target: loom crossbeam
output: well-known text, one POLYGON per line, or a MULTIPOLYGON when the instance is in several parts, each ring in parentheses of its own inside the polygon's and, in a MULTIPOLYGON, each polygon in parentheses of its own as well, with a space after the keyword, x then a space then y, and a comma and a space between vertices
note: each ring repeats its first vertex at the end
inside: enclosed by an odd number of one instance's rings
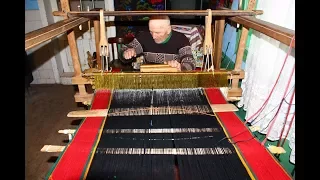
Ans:
POLYGON ((96 109, 92 110, 86 110, 72 111, 67 114, 67 117, 106 117, 108 113, 108 109, 96 109))
MULTIPOLYGON (((72 111, 67 114, 67 117, 83 117, 81 118, 88 117, 106 117, 108 114, 109 109, 95 109, 93 110, 84 110, 72 111)), ((210 105, 214 113, 215 112, 231 112, 238 111, 238 108, 233 104, 214 104, 210 105)), ((152 112, 153 108, 147 108, 144 110, 149 111, 145 114, 153 114, 152 112)), ((164 109, 167 107, 162 107, 164 108, 154 108, 157 110, 164 109)), ((171 111, 174 111, 175 108, 174 107, 170 107, 171 111)), ((197 113, 195 112, 194 112, 192 113, 197 113)), ((184 110, 183 108, 182 110, 184 110)), ((181 110, 181 107, 180 108, 181 110)))
MULTIPOLYGON (((295 31, 278 25, 253 17, 247 16, 236 16, 234 17, 229 17, 228 19, 233 22, 236 23, 240 24, 249 29, 254 29, 254 30, 264 34, 289 46, 291 41, 295 34, 295 31)), ((295 48, 295 40, 293 40, 292 45, 293 48, 295 48)), ((229 10, 231 9, 225 8, 219 8, 225 10, 229 10)))
MULTIPOLYGON (((104 16, 139 16, 144 15, 142 16, 157 15, 180 15, 187 16, 185 15, 196 16, 204 16, 208 15, 208 14, 207 10, 178 10, 180 11, 174 10, 152 10, 148 11, 104 11, 104 16)), ((263 14, 263 10, 254 10, 250 11, 246 10, 212 10, 212 16, 231 16, 229 17, 236 16, 251 16, 263 14)), ((64 16, 66 15, 70 17, 92 17, 99 16, 99 11, 71 11, 67 13, 64 13, 60 11, 54 11, 53 14, 55 16, 64 16)))
POLYGON ((61 34, 65 33, 65 32, 86 22, 90 19, 82 17, 73 17, 50 25, 31 32, 26 34, 25 35, 25 50, 28 50, 44 42, 56 37, 61 34))

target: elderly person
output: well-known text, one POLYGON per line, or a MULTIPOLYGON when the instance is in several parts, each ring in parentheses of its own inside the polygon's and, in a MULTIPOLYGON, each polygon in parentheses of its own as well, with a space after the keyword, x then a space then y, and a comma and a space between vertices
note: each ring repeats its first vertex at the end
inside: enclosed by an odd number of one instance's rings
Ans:
POLYGON ((144 32, 140 33, 128 44, 123 48, 123 56, 125 61, 137 56, 144 55, 144 64, 168 64, 173 67, 176 67, 180 71, 188 71, 196 69, 196 63, 193 57, 191 49, 190 43, 187 37, 183 34, 172 30, 170 23, 170 20, 168 16, 152 16, 149 21, 149 32, 144 32))

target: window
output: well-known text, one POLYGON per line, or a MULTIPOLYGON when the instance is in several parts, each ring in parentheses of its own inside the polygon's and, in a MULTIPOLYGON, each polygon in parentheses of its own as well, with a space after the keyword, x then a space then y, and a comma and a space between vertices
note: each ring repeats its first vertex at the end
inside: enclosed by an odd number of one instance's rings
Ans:
MULTIPOLYGON (((70 10, 73 11, 79 11, 79 5, 81 9, 81 11, 87 11, 88 6, 90 8, 88 9, 101 8, 105 9, 105 4, 104 0, 69 0, 70 6, 70 10)), ((59 11, 61 11, 61 7, 60 0, 57 0, 58 7, 59 11)))

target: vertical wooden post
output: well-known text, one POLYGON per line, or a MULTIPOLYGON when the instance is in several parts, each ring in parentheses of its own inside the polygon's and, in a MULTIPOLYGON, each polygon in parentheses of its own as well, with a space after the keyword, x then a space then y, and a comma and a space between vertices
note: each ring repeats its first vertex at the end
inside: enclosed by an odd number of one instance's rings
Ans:
MULTIPOLYGON (((67 32, 67 34, 68 42, 71 54, 74 70, 74 75, 73 79, 77 78, 81 78, 81 74, 82 72, 79 57, 77 44, 74 31, 72 28, 71 30, 67 32)), ((81 102, 85 101, 83 99, 88 96, 88 92, 87 94, 86 89, 85 84, 78 84, 79 93, 76 93, 75 96, 75 101, 77 102, 81 102)), ((64 11, 66 13, 70 11, 70 7, 69 0, 61 0, 61 5, 62 11, 64 11)), ((66 19, 69 17, 65 16, 64 19, 66 19)))
MULTIPOLYGON (((242 25, 242 30, 240 40, 236 57, 235 65, 234 70, 236 71, 240 71, 241 69, 242 62, 247 39, 249 30, 243 26, 242 25)), ((238 82, 239 84, 239 79, 232 79, 232 88, 228 91, 230 92, 234 95, 237 96, 241 96, 242 94, 242 90, 243 89, 239 88, 238 82)), ((254 10, 256 4, 256 0, 250 0, 248 4, 248 6, 247 10, 254 10)))
POLYGON ((214 65, 214 69, 219 70, 221 65, 222 49, 223 36, 224 32, 225 21, 225 17, 219 17, 219 18, 215 20, 214 43, 213 52, 214 50, 214 57, 213 61, 214 65))
MULTIPOLYGON (((81 76, 81 67, 79 57, 77 44, 76 42, 74 30, 73 29, 67 32, 68 43, 70 48, 70 50, 72 59, 74 70, 74 77, 81 76)), ((61 0, 61 5, 62 11, 64 11, 66 13, 70 11, 70 9, 69 0, 61 0)), ((66 17, 65 15, 64 19, 68 19, 67 15, 66 17)))
POLYGON ((100 48, 99 42, 100 40, 100 21, 97 19, 95 19, 94 22, 94 29, 95 37, 96 53, 97 57, 96 57, 98 68, 99 69, 101 69, 101 63, 100 48))

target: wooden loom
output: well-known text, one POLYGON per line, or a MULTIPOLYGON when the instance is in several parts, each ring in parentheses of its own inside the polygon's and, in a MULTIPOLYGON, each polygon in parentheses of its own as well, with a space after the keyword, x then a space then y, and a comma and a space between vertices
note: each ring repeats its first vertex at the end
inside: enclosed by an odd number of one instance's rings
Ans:
MULTIPOLYGON (((257 10, 253 10, 255 4, 255 0, 249 0, 248 10, 232 10, 224 8, 217 10, 182 10, 177 11, 173 10, 165 11, 102 11, 102 16, 127 16, 150 15, 160 14, 165 15, 189 15, 206 16, 206 20, 207 24, 206 29, 206 39, 204 43, 204 54, 207 55, 209 53, 213 54, 213 64, 215 72, 226 72, 226 70, 220 68, 222 52, 222 43, 224 31, 224 26, 226 21, 230 21, 242 25, 242 32, 237 54, 236 59, 235 66, 233 71, 228 71, 229 75, 228 77, 231 81, 232 85, 227 94, 227 99, 230 101, 238 100, 242 95, 242 90, 238 84, 239 80, 244 78, 244 72, 241 68, 243 54, 244 52, 246 39, 250 28, 267 35, 285 44, 289 45, 291 40, 294 35, 293 31, 278 26, 252 17, 253 16, 262 14, 262 11, 257 10), (214 31, 213 44, 211 40, 211 27, 207 25, 211 24, 212 16, 216 17, 214 21, 214 31)), ((84 23, 93 20, 95 33, 96 47, 97 54, 108 56, 107 48, 101 53, 101 45, 106 45, 105 37, 105 32, 103 32, 101 38, 99 31, 105 29, 105 23, 97 18, 101 13, 101 11, 70 11, 69 0, 60 0, 62 11, 57 11, 53 12, 53 15, 58 16, 63 16, 65 20, 34 31, 26 34, 25 39, 25 51, 53 38, 63 33, 67 33, 67 36, 71 54, 74 70, 74 75, 72 79, 72 84, 77 85, 79 90, 79 92, 74 95, 76 102, 90 102, 94 94, 87 93, 85 85, 93 83, 91 81, 83 77, 80 64, 78 50, 75 37, 74 28, 75 28, 84 23)), ((157 71, 144 67, 142 67, 142 72, 157 71)), ((98 67, 101 68, 101 57, 97 55, 98 67)), ((174 71, 170 67, 167 71, 174 71)), ((293 47, 295 47, 295 42, 293 42, 293 47)))
MULTIPOLYGON (((76 102, 88 103, 92 100, 93 94, 86 93, 86 85, 93 83, 88 78, 84 78, 81 69, 79 58, 78 50, 75 37, 75 28, 78 28, 81 24, 92 21, 94 25, 96 50, 97 54, 108 56, 108 51, 107 47, 101 54, 101 46, 106 46, 107 44, 105 37, 105 23, 100 15, 107 16, 126 16, 149 15, 161 14, 166 15, 189 15, 206 16, 206 37, 204 43, 204 54, 213 56, 214 73, 228 73, 228 79, 231 79, 231 87, 228 91, 227 96, 227 100, 231 101, 239 99, 242 95, 242 89, 238 86, 239 79, 244 79, 244 72, 241 68, 243 53, 244 55, 245 44, 249 29, 253 29, 279 41, 287 45, 290 45, 291 40, 294 35, 294 31, 281 27, 271 23, 260 20, 252 16, 258 15, 264 13, 260 10, 254 10, 256 0, 250 0, 246 10, 232 10, 225 8, 221 8, 218 10, 182 10, 177 11, 173 10, 165 11, 99 11, 95 10, 79 11, 70 11, 69 0, 60 0, 62 11, 54 11, 52 15, 64 17, 64 20, 31 32, 25 35, 25 50, 28 50, 62 34, 67 32, 67 36, 71 54, 74 70, 74 75, 72 79, 72 84, 77 85, 79 90, 74 96, 76 102), (222 52, 222 44, 225 22, 230 23, 237 23, 242 25, 242 32, 237 53, 234 70, 230 71, 220 68, 222 52), (215 16, 214 23, 213 33, 211 31, 210 25, 212 21, 212 16, 215 16), (103 31, 100 37, 100 30, 103 31), (213 34, 213 38, 211 38, 211 34, 213 34)), ((142 65, 140 71, 143 72, 150 72, 155 73, 164 71, 175 72, 176 69, 168 67, 168 65, 157 65, 157 68, 151 68, 155 66, 142 65)), ((98 67, 101 68, 101 58, 97 55, 98 67)), ((292 45, 295 48, 295 39, 292 45)))
MULTIPOLYGON (((232 85, 228 92, 228 101, 237 100, 242 94, 242 90, 238 86, 239 79, 244 79, 244 73, 241 69, 242 60, 248 29, 251 28, 261 32, 282 42, 289 45, 292 37, 294 33, 280 27, 262 21, 249 16, 261 14, 263 11, 252 11, 256 1, 250 1, 248 10, 244 11, 234 11, 225 9, 221 10, 189 11, 159 11, 135 11, 129 12, 107 11, 99 11, 77 12, 70 11, 68 0, 61 0, 61 4, 63 12, 54 12, 54 15, 64 16, 65 20, 49 26, 27 34, 26 37, 26 50, 31 48, 60 34, 67 32, 70 49, 75 72, 71 83, 78 85, 79 91, 75 96, 75 101, 85 103, 92 100, 93 94, 87 93, 85 85, 92 84, 91 80, 84 77, 80 66, 77 46, 73 28, 78 26, 90 20, 91 17, 95 17, 100 15, 100 20, 94 20, 96 39, 96 53, 104 56, 108 56, 108 45, 105 36, 105 24, 102 16, 143 15, 161 14, 174 15, 185 14, 206 16, 206 36, 204 44, 204 54, 213 56, 212 63, 214 69, 213 73, 228 73, 228 79, 231 79, 232 85), (221 63, 223 31, 226 18, 232 21, 243 25, 241 38, 239 46, 234 70, 228 71, 220 68, 221 63), (207 25, 212 23, 212 16, 219 16, 215 21, 214 42, 211 39, 211 27, 207 25), (101 29, 101 37, 98 29, 101 29)), ((107 115, 108 109, 97 109, 95 110, 73 111, 66 116, 70 117, 103 117, 107 115)), ((157 65, 156 67, 142 64, 140 73, 154 73, 171 72, 175 73, 176 69, 172 68, 167 65, 157 65)), ((238 109, 233 104, 211 104, 212 112, 224 112, 237 111, 238 109)), ((66 146, 46 145, 40 150, 44 152, 62 152, 66 146)), ((59 133, 68 134, 70 140, 76 130, 70 130, 59 130, 59 133)), ((98 64, 100 68, 103 64, 98 55, 98 64)), ((86 76, 91 76, 87 72, 86 76)))
MULTIPOLYGON (((75 94, 75 102, 90 103, 94 95, 86 92, 86 85, 94 83, 89 78, 85 78, 80 66, 79 56, 75 36, 75 28, 86 22, 93 20, 94 24, 96 47, 96 52, 102 56, 108 56, 108 44, 106 38, 104 16, 127 16, 150 15, 160 14, 167 15, 190 15, 205 16, 206 21, 204 46, 204 55, 213 56, 211 59, 215 74, 223 73, 227 73, 232 85, 227 94, 227 100, 231 101, 240 99, 243 90, 238 86, 239 79, 244 79, 244 72, 241 68, 243 54, 249 28, 253 29, 271 37, 289 46, 291 40, 294 35, 294 31, 257 19, 251 16, 262 14, 261 10, 253 10, 256 4, 256 0, 250 0, 248 6, 248 10, 232 10, 225 8, 221 8, 218 10, 182 10, 176 11, 172 10, 168 11, 105 11, 101 10, 87 11, 70 11, 69 0, 60 0, 62 11, 55 11, 52 15, 59 16, 63 16, 65 20, 56 23, 32 32, 26 34, 25 39, 25 50, 32 48, 63 33, 67 33, 74 70, 74 75, 72 79, 72 83, 78 86, 79 92, 75 94), (230 71, 220 68, 221 62, 223 33, 226 20, 242 25, 242 32, 237 54, 234 70, 230 71), (216 17, 214 21, 214 28, 211 27, 212 20, 212 16, 216 17), (210 31, 214 29, 214 33, 210 31), (210 37, 213 34, 213 38, 210 37)), ((154 73, 171 72, 175 73, 176 69, 172 68, 167 65, 142 65, 140 69, 140 73, 154 73)), ((100 56, 97 56, 98 64, 98 68, 102 66, 101 60, 100 56)), ((85 76, 90 76, 90 73, 86 73, 85 76)), ((293 39, 293 47, 295 47, 295 43, 293 39)))

